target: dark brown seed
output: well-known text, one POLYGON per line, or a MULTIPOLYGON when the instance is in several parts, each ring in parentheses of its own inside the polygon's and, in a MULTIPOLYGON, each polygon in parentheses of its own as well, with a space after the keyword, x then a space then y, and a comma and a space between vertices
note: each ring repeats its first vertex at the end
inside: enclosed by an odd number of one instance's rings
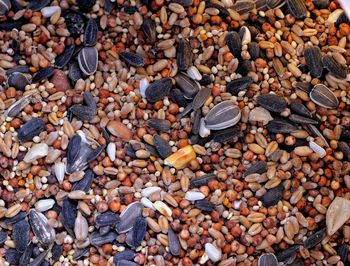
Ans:
POLYGON ((250 42, 248 45, 248 50, 250 55, 253 60, 254 60, 260 57, 260 49, 259 45, 255 42, 250 42))
POLYGON ((287 118, 293 122, 297 123, 306 124, 318 124, 318 121, 314 120, 310 118, 304 117, 299 115, 293 114, 292 114, 287 118))
POLYGON ((258 161, 258 162, 250 166, 245 172, 243 176, 245 177, 251 174, 258 173, 258 174, 262 174, 266 172, 267 170, 267 163, 264 161, 258 161))
POLYGON ((178 73, 175 77, 176 85, 180 88, 183 93, 184 97, 188 99, 193 99, 200 89, 200 87, 197 82, 192 79, 185 74, 181 73, 178 73))
POLYGON ((147 99, 150 103, 154 103, 160 100, 163 100, 164 97, 169 94, 169 92, 172 86, 172 82, 170 78, 163 78, 154 82, 148 86, 145 92, 146 97, 147 99))
POLYGON ((259 95, 256 100, 258 104, 268 110, 273 112, 280 113, 284 111, 286 109, 287 105, 287 104, 284 98, 283 97, 272 94, 261 94, 263 95, 259 95))
POLYGON ((73 55, 75 50, 75 46, 73 45, 72 45, 65 49, 64 53, 58 56, 55 60, 55 67, 61 69, 65 67, 69 62, 71 59, 73 55))
POLYGON ((211 202, 206 199, 201 200, 195 201, 195 207, 203 211, 210 212, 214 209, 215 205, 211 202))
POLYGON ((61 219, 62 223, 67 231, 73 236, 74 236, 74 230, 75 222, 77 215, 77 202, 72 200, 67 197, 67 198, 64 199, 63 202, 61 213, 61 219))
POLYGON ((258 262, 258 266, 278 266, 278 262, 276 257, 275 255, 271 253, 267 253, 260 256, 258 262))
POLYGON ((169 132, 171 127, 171 125, 170 121, 163 119, 150 119, 146 122, 148 126, 158 131, 163 132, 169 132))
POLYGON ((301 103, 295 100, 292 100, 290 106, 291 110, 296 113, 303 116, 310 117, 311 119, 312 115, 311 112, 301 103))
POLYGON ((135 53, 127 52, 128 51, 124 51, 120 53, 121 58, 123 59, 129 64, 133 66, 140 67, 145 65, 146 64, 146 60, 141 56, 135 53))
POLYGON ((11 8, 11 4, 10 0, 0 0, 0 16, 2 16, 6 15, 6 14, 11 8))
POLYGON ((276 205, 282 198, 282 196, 284 188, 282 184, 280 184, 280 185, 267 191, 260 199, 264 206, 268 208, 269 207, 276 205))
POLYGON ((230 52, 237 58, 240 58, 241 56, 242 44, 241 39, 238 33, 236 32, 231 32, 227 34, 226 39, 226 43, 229 48, 230 52))
POLYGON ((279 262, 282 262, 288 265, 293 261, 294 261, 296 253, 300 248, 300 245, 294 245, 284 250, 277 253, 276 252, 276 257, 279 262))
POLYGON ((168 230, 168 242, 170 253, 174 256, 179 256, 179 255, 181 251, 181 247, 180 243, 179 238, 173 231, 170 227, 168 230))
POLYGON ((339 102, 337 98, 331 90, 326 86, 322 84, 316 84, 310 93, 310 99, 315 103, 325 108, 334 109, 338 108, 339 102))
POLYGON ((12 232, 12 237, 16 245, 16 247, 17 251, 22 252, 24 252, 30 240, 30 226, 27 220, 24 219, 14 224, 12 232))
POLYGON ((89 19, 86 25, 86 28, 84 34, 84 45, 87 46, 93 46, 97 43, 98 35, 98 26, 95 20, 93 19, 89 19))
POLYGON ((152 43, 153 43, 156 41, 157 35, 155 22, 149 18, 145 18, 143 22, 142 29, 147 39, 147 42, 152 43))
POLYGON ((314 247, 318 244, 325 238, 326 234, 326 229, 323 229, 313 234, 306 239, 303 243, 304 247, 308 249, 310 249, 314 247))
POLYGON ((98 53, 96 48, 94 47, 85 47, 79 52, 78 57, 78 61, 80 69, 85 75, 91 75, 95 73, 97 69, 98 61, 98 53))
POLYGON ((320 47, 312 46, 314 47, 309 47, 305 49, 304 54, 305 60, 308 67, 311 75, 318 78, 322 75, 323 67, 321 51, 319 48, 320 47))
POLYGON ((234 80, 227 84, 227 91, 232 94, 232 95, 237 96, 239 92, 245 90, 253 83, 253 79, 251 77, 247 76, 245 77, 239 78, 235 80, 234 80))
POLYGON ((207 174, 199 177, 195 177, 190 180, 190 188, 198 188, 202 186, 206 186, 210 180, 216 179, 216 175, 214 174, 207 174))
POLYGON ((202 87, 196 95, 193 100, 192 105, 193 109, 196 110, 201 108, 203 104, 204 104, 211 94, 211 89, 208 87, 202 87))
POLYGON ((39 70, 33 78, 32 81, 32 83, 35 83, 40 81, 44 79, 46 79, 50 77, 54 74, 54 68, 52 67, 49 67, 39 70))
POLYGON ((46 125, 42 119, 33 117, 33 118, 28 121, 22 126, 18 132, 18 139, 23 142, 26 141, 32 140, 35 136, 38 136, 41 132, 46 130, 46 125))
POLYGON ((290 11, 295 18, 302 18, 306 16, 308 11, 306 7, 305 2, 302 0, 286 0, 288 7, 290 11))
POLYGON ((75 82, 79 79, 82 78, 82 75, 78 62, 73 62, 75 63, 70 64, 69 68, 68 77, 74 82, 75 82))
POLYGON ((168 142, 158 135, 155 135, 153 139, 154 139, 154 145, 158 153, 163 159, 169 156, 172 152, 171 147, 168 142))
POLYGON ((345 79, 347 76, 348 71, 347 70, 344 66, 338 63, 332 56, 327 55, 322 58, 323 65, 330 73, 336 77, 341 79, 345 79))
POLYGON ((343 153, 347 160, 350 161, 350 148, 348 144, 346 142, 342 141, 340 143, 339 141, 339 145, 338 143, 340 149, 343 153))
POLYGON ((280 119, 276 119, 271 121, 267 124, 267 129, 268 129, 270 133, 275 133, 273 134, 282 133, 291 133, 291 132, 296 130, 298 128, 284 120, 280 119))
POLYGON ((178 69, 182 71, 186 71, 192 64, 192 49, 189 43, 189 42, 184 39, 180 39, 178 43, 177 51, 176 58, 177 56, 177 61, 178 69))
POLYGON ((8 79, 8 85, 9 87, 13 87, 17 89, 23 91, 27 85, 31 84, 30 83, 28 79, 24 74, 18 72, 14 72, 16 73, 11 74, 8 79))

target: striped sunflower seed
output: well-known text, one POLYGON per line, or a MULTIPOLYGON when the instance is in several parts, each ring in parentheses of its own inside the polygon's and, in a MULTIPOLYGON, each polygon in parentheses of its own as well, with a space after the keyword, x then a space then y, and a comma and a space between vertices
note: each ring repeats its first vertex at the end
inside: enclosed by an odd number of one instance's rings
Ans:
POLYGON ((274 119, 267 124, 267 128, 269 131, 269 132, 277 134, 278 133, 290 133, 298 129, 293 125, 282 119, 274 119))
POLYGON ((200 89, 200 87, 198 83, 183 73, 178 73, 175 77, 176 85, 179 86, 179 87, 183 93, 184 97, 188 99, 193 99, 200 89))
POLYGON ((0 16, 2 16, 6 15, 6 14, 11 8, 11 4, 10 0, 0 0, 0 16))
POLYGON ((186 71, 192 64, 192 49, 189 42, 184 39, 180 39, 178 43, 177 52, 176 51, 178 69, 182 71, 186 71))
POLYGON ((267 253, 260 256, 258 262, 258 266, 278 266, 278 261, 275 255, 271 253, 267 253))
POLYGON ((308 11, 306 7, 305 2, 302 0, 286 0, 288 7, 290 11, 295 18, 302 18, 306 16, 308 11))
POLYGON ((55 67, 61 69, 65 67, 70 61, 75 51, 75 47, 73 44, 65 49, 64 53, 60 55, 55 58, 55 67))
POLYGON ((48 221, 46 217, 41 213, 38 212, 33 209, 29 211, 29 218, 30 224, 35 236, 37 237, 38 241, 45 245, 48 245, 52 244, 55 238, 55 233, 54 229, 50 226, 48 225, 48 221))
POLYGON ((306 239, 303 243, 304 247, 308 249, 310 249, 314 247, 322 241, 326 236, 326 230, 324 229, 321 230, 313 234, 306 239))
POLYGON ((317 121, 310 118, 304 117, 299 115, 293 114, 292 114, 287 118, 293 122, 297 123, 306 124, 318 124, 318 122, 317 121))
POLYGON ((347 69, 342 65, 337 62, 332 56, 327 55, 322 58, 323 65, 330 73, 336 77, 341 79, 345 79, 347 76, 347 69))
POLYGON ((202 107, 203 103, 204 104, 211 94, 211 89, 208 87, 203 87, 203 88, 199 90, 199 91, 196 95, 193 100, 192 105, 193 110, 197 110, 202 107))
POLYGON ((79 52, 78 57, 78 61, 80 69, 83 73, 87 75, 91 75, 95 73, 97 69, 98 61, 98 52, 96 48, 94 47, 85 47, 79 52))
POLYGON ((259 95, 256 100, 258 104, 265 108, 266 109, 273 112, 280 113, 284 111, 287 106, 287 104, 284 98, 283 97, 272 94, 261 94, 263 95, 259 95))
POLYGON ((237 58, 240 58, 241 56, 242 44, 241 39, 239 33, 235 32, 231 32, 227 34, 226 39, 226 43, 229 48, 230 52, 237 58))
POLYGON ((305 49, 304 54, 305 60, 308 67, 311 75, 318 78, 322 75, 323 67, 321 51, 318 46, 312 46, 314 47, 309 47, 305 49))
POLYGON ((331 90, 326 86, 322 84, 318 84, 313 87, 313 88, 310 93, 310 97, 313 102, 320 106, 321 106, 325 108, 334 109, 338 107, 339 102, 337 98, 331 90))
POLYGON ((239 92, 245 90, 253 83, 253 79, 251 77, 247 76, 245 77, 239 78, 235 80, 234 80, 227 84, 227 91, 231 93, 232 95, 237 96, 239 92))
POLYGON ((153 43, 156 41, 157 37, 156 25, 154 21, 149 18, 145 18, 143 21, 142 28, 142 30, 145 35, 147 39, 147 42, 152 43, 153 43))
POLYGON ((211 109, 205 118, 206 127, 209 129, 215 130, 219 130, 234 126, 236 124, 237 124, 241 117, 241 112, 238 106, 234 105, 233 101, 227 100, 229 101, 224 101, 218 104, 211 109))
POLYGON ((311 118, 312 116, 311 112, 301 103, 295 100, 292 100, 290 104, 290 107, 292 111, 299 115, 305 116, 311 118))
POLYGON ((121 58, 127 62, 129 64, 133 66, 140 67, 145 65, 146 64, 146 60, 140 55, 135 53, 124 51, 120 53, 121 58))

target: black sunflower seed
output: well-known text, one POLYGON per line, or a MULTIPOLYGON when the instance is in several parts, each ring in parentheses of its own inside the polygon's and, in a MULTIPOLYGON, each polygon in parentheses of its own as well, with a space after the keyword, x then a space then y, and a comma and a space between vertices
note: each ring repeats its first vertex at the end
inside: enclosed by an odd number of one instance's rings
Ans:
POLYGON ((155 42, 157 37, 156 26, 155 22, 149 18, 145 18, 143 22, 142 29, 147 39, 147 42, 152 43, 154 43, 155 42))
POLYGON ((31 1, 30 1, 27 7, 27 9, 31 9, 33 11, 39 11, 43 8, 49 5, 50 4, 50 0, 33 0, 31 1))
POLYGON ((286 249, 276 253, 276 257, 279 262, 283 262, 284 263, 288 261, 292 258, 292 260, 295 256, 296 252, 300 249, 300 245, 294 245, 290 247, 289 247, 286 249))
POLYGON ((260 48, 258 44, 259 43, 254 42, 250 42, 248 45, 248 50, 250 55, 253 60, 254 60, 260 57, 260 48))
POLYGON ((287 118, 293 122, 297 123, 306 124, 318 124, 318 121, 314 120, 310 118, 304 117, 299 115, 293 114, 292 114, 287 118))
POLYGON ((275 205, 282 199, 282 195, 284 188, 282 184, 280 184, 280 185, 267 191, 260 199, 264 206, 266 207, 270 207, 275 205))
POLYGON ((208 8, 210 7, 215 8, 219 10, 219 15, 224 18, 228 17, 229 15, 230 17, 230 14, 228 10, 224 7, 218 4, 214 3, 210 1, 207 1, 206 3, 206 7, 208 8))
POLYGON ((321 229, 321 230, 313 234, 306 239, 303 243, 303 244, 305 248, 310 249, 314 247, 318 244, 325 238, 326 234, 326 229, 321 229))
POLYGON ((82 141, 81 136, 77 134, 78 135, 73 136, 73 138, 69 141, 67 149, 67 162, 68 164, 72 164, 74 160, 75 160, 79 153, 80 149, 81 141, 82 141))
POLYGON ((202 74, 202 79, 199 81, 198 81, 201 86, 207 86, 211 84, 212 82, 212 80, 210 76, 206 74, 204 74, 203 76, 202 74))
POLYGON ((342 262, 345 264, 348 260, 349 249, 348 245, 344 244, 340 245, 337 249, 337 253, 340 257, 342 262))
POLYGON ((55 59, 55 67, 61 69, 65 67, 69 62, 71 59, 73 55, 75 50, 75 46, 74 45, 70 45, 72 46, 67 47, 64 52, 55 59))
POLYGON ((74 230, 75 222, 77 215, 77 202, 72 200, 68 198, 65 198, 63 201, 62 209, 61 213, 61 217, 62 223, 68 232, 72 235, 74 235, 74 230))
POLYGON ((96 216, 95 222, 96 224, 97 225, 101 227, 106 226, 113 226, 117 224, 120 220, 120 216, 112 212, 106 212, 101 214, 100 214, 96 216))
POLYGON ((76 2, 79 7, 79 9, 85 12, 89 11, 93 6, 95 4, 96 0, 76 0, 76 2))
POLYGON ((97 69, 98 61, 98 53, 96 48, 94 47, 85 47, 79 52, 78 57, 78 61, 80 69, 85 75, 91 75, 95 73, 97 69))
POLYGON ((307 14, 307 9, 304 1, 302 0, 286 0, 288 7, 290 11, 295 18, 302 18, 306 16, 307 14))
POLYGON ((98 35, 98 26, 95 20, 93 19, 89 19, 87 22, 86 27, 84 33, 84 45, 87 46, 93 46, 97 43, 98 35))
POLYGON ((8 249, 6 252, 4 257, 5 257, 6 262, 7 262, 11 265, 17 265, 19 264, 20 256, 21 258, 21 253, 19 252, 15 249, 8 249))
POLYGON ((13 239, 16 245, 16 250, 22 253, 24 252, 30 240, 30 226, 27 220, 23 219, 25 220, 22 220, 13 225, 12 236, 13 239))
POLYGON ((214 209, 215 205, 211 202, 205 199, 201 200, 195 201, 195 207, 203 211, 210 212, 214 209))
POLYGON ((5 219, 4 222, 7 225, 12 225, 22 220, 27 216, 26 212, 22 211, 21 210, 18 214, 10 218, 5 219))
POLYGON ((131 235, 131 246, 136 247, 137 247, 140 245, 144 238, 145 234, 147 230, 147 222, 145 218, 141 216, 137 218, 131 232, 128 233, 131 235))
POLYGON ((251 174, 257 173, 258 174, 262 174, 266 172, 267 170, 267 165, 266 161, 259 161, 249 167, 245 172, 243 175, 245 177, 251 174))
MULTIPOLYGON (((343 11, 339 17, 338 18, 335 24, 336 28, 337 27, 341 26, 339 25, 343 23, 347 24, 350 24, 350 21, 348 17, 344 11, 343 11)), ((328 5, 327 6, 328 8, 328 5)))
POLYGON ((149 102, 154 103, 158 101, 163 99, 166 95, 168 95, 170 90, 172 86, 172 82, 170 78, 163 78, 154 82, 148 86, 145 92, 146 97, 149 102))
POLYGON ((328 8, 329 4, 329 0, 314 0, 313 3, 318 9, 324 9, 328 8))
POLYGON ((341 79, 345 79, 347 75, 347 69, 342 65, 337 62, 332 56, 327 55, 322 58, 323 65, 330 73, 336 77, 341 79))
POLYGON ((178 73, 175 77, 176 85, 180 88, 183 93, 185 98, 189 99, 193 99, 200 89, 200 87, 197 82, 189 77, 185 74, 181 73, 178 73))
POLYGON ((80 249, 76 249, 74 253, 72 258, 76 261, 87 255, 89 252, 89 246, 88 248, 80 249))
POLYGON ((92 245, 100 246, 107 243, 111 243, 115 241, 118 235, 116 232, 111 231, 106 235, 101 236, 99 232, 93 232, 90 236, 90 241, 92 245))
POLYGON ((0 231, 0 245, 1 245, 7 240, 7 236, 8 236, 6 232, 2 231, 0 231))
POLYGON ((67 28, 70 33, 70 35, 74 37, 78 37, 84 32, 85 24, 82 14, 81 14, 78 12, 72 10, 68 10, 70 11, 65 14, 64 15, 65 21, 67 28))
POLYGON ((10 69, 6 70, 6 74, 9 75, 10 75, 16 72, 27 74, 30 74, 31 73, 28 66, 26 65, 19 65, 17 66, 16 66, 10 69))
POLYGON ((50 259, 50 260, 54 262, 58 261, 64 250, 63 245, 59 245, 55 244, 54 245, 51 251, 52 255, 50 259))
POLYGON ((51 249, 48 249, 42 252, 37 256, 36 256, 34 260, 27 265, 29 266, 36 266, 40 265, 41 266, 50 250, 51 249))
POLYGON ((31 242, 27 246, 24 252, 20 258, 19 261, 19 265, 22 266, 27 266, 29 264, 31 256, 32 256, 34 249, 35 245, 31 242))
POLYGON ((19 129, 18 134, 18 139, 23 142, 31 140, 36 136, 38 136, 41 132, 46 130, 46 125, 44 121, 40 118, 36 118, 34 117, 28 121, 19 129))
POLYGON ((314 46, 313 47, 309 47, 305 49, 304 54, 305 60, 308 67, 311 75, 318 78, 319 77, 322 75, 323 67, 321 51, 318 47, 314 46))
POLYGON ((197 135, 199 132, 201 117, 201 113, 202 113, 200 109, 199 109, 195 111, 194 112, 193 117, 192 121, 193 119, 192 133, 195 135, 197 135))
POLYGON ((270 133, 275 133, 273 134, 282 133, 291 133, 291 132, 296 130, 298 128, 284 120, 280 119, 276 119, 271 121, 267 124, 267 129, 268 129, 270 133))
POLYGON ((198 188, 202 186, 206 186, 210 180, 216 179, 216 175, 214 174, 207 174, 199 177, 195 177, 190 180, 190 188, 198 188))
POLYGON ((114 255, 113 259, 113 263, 116 264, 117 264, 118 261, 123 260, 132 261, 135 255, 135 252, 133 250, 129 249, 125 249, 124 251, 119 252, 114 255))
POLYGON ((12 21, 8 21, 0 22, 0 30, 9 31, 11 31, 13 29, 20 29, 24 23, 25 23, 23 19, 19 19, 21 20, 12 21))
POLYGON ((31 84, 30 83, 27 77, 21 73, 17 72, 16 72, 12 74, 8 77, 8 85, 9 87, 13 87, 17 89, 23 91, 27 85, 31 84))
POLYGON ((46 79, 52 76, 54 72, 54 68, 52 67, 48 67, 43 69, 42 69, 38 71, 35 75, 32 80, 32 83, 36 83, 44 79, 46 79))
POLYGON ((74 82, 75 82, 81 78, 82 78, 82 74, 80 70, 78 62, 73 62, 75 63, 70 64, 69 68, 68 77, 74 82))
POLYGON ((78 105, 73 105, 70 109, 71 112, 82 121, 91 121, 94 117, 96 113, 96 111, 92 108, 88 106, 78 105))
POLYGON ((348 144, 346 142, 342 141, 340 143, 339 141, 339 145, 338 143, 340 149, 343 153, 348 161, 350 161, 350 148, 348 144))
POLYGON ((287 104, 284 98, 283 97, 272 94, 261 94, 263 95, 259 95, 256 100, 258 104, 268 110, 273 112, 280 113, 284 111, 287 106, 287 104))
POLYGON ((168 142, 158 135, 155 135, 153 139, 154 141, 154 145, 158 153, 163 159, 169 156, 172 152, 171 147, 168 142))
POLYGON ((239 78, 234 80, 227 84, 227 88, 226 90, 230 93, 235 96, 237 96, 239 92, 245 90, 253 83, 253 79, 251 77, 247 76, 245 77, 239 78))
POLYGON ((6 15, 6 14, 11 8, 11 2, 8 0, 1 0, 0 3, 0 16, 2 16, 6 15))
POLYGON ((291 110, 297 114, 311 118, 312 116, 311 112, 301 103, 295 100, 292 100, 290 106, 291 110))
POLYGON ((238 33, 236 32, 230 32, 226 37, 226 43, 229 48, 230 52, 236 57, 234 58, 240 58, 241 56, 242 44, 241 39, 238 33))
POLYGON ((119 260, 116 265, 117 266, 138 266, 140 265, 136 263, 131 261, 125 260, 119 260))
POLYGON ((196 110, 201 108, 203 104, 204 104, 211 94, 211 89, 208 87, 205 87, 201 88, 194 98, 192 104, 193 109, 196 110))
POLYGON ((170 121, 163 119, 150 119, 146 122, 148 126, 158 131, 163 132, 169 132, 171 127, 171 125, 170 121))
POLYGON ((227 128, 222 130, 218 130, 213 132, 213 140, 216 142, 222 143, 231 142, 235 142, 239 140, 237 139, 243 136, 243 135, 242 131, 241 131, 239 126, 235 125, 235 126, 227 128))
POLYGON ((94 174, 92 170, 88 169, 84 175, 84 177, 80 180, 74 183, 72 187, 72 191, 79 190, 83 191, 88 192, 90 188, 94 178, 94 174))
POLYGON ((186 107, 187 103, 187 101, 180 89, 176 88, 174 88, 170 90, 169 97, 170 99, 181 107, 186 107))
POLYGON ((193 4, 193 0, 174 0, 171 2, 177 3, 183 6, 184 7, 188 7, 192 5, 193 4))
POLYGON ((145 65, 146 64, 146 60, 142 56, 138 54, 125 51, 124 51, 120 53, 121 58, 127 62, 129 64, 133 66, 140 67, 145 65))
POLYGON ((192 64, 192 49, 189 43, 189 42, 184 39, 180 39, 178 43, 177 52, 176 54, 177 60, 178 69, 182 71, 186 71, 192 64))
POLYGON ((103 236, 107 234, 111 231, 111 227, 109 226, 103 226, 99 228, 99 232, 101 236, 103 236))
POLYGON ((181 251, 181 247, 178 235, 175 234, 171 228, 169 228, 168 231, 168 240, 170 253, 174 256, 178 256, 179 255, 181 251))

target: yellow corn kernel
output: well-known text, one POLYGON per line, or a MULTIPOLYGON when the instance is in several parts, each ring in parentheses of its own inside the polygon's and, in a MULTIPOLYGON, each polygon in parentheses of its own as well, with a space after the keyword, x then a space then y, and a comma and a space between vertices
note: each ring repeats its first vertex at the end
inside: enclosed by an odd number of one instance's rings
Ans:
POLYGON ((181 169, 185 168, 190 161, 196 158, 196 154, 194 150, 191 145, 187 145, 171 155, 165 159, 165 163, 174 167, 177 169, 181 169))

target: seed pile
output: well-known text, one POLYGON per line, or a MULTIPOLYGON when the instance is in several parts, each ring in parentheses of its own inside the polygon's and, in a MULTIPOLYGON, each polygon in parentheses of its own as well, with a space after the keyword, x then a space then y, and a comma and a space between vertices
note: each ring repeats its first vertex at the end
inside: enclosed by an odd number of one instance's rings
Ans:
POLYGON ((293 265, 349 265, 350 217, 350 24, 337 0, 115 0, 31 0, 0 0, 0 265, 154 265, 158 266, 173 265, 257 265, 262 266, 293 265))

